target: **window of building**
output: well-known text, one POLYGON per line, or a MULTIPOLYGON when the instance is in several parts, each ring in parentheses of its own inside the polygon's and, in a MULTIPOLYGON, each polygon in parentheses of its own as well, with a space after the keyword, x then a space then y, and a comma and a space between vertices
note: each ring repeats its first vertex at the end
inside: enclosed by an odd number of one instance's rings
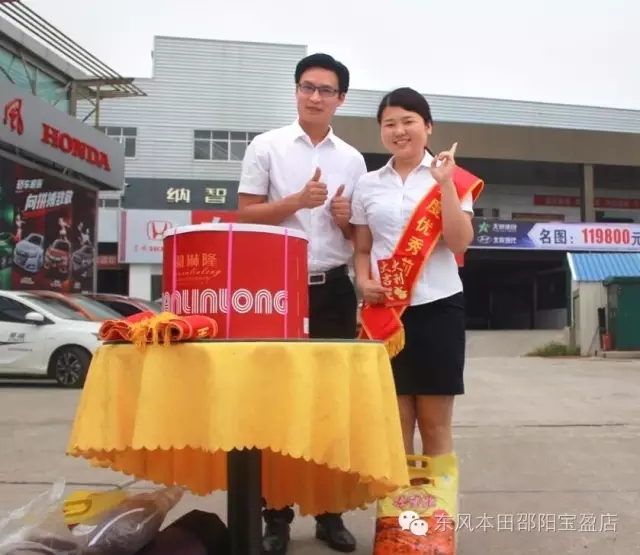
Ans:
POLYGON ((479 217, 499 219, 500 215, 500 210, 496 208, 474 208, 474 216, 479 217))
POLYGON ((125 157, 130 158, 135 158, 136 154, 136 149, 137 129, 130 127, 117 127, 111 126, 105 127, 103 126, 98 128, 108 136, 124 145, 125 157))
POLYGON ((243 158, 248 145, 260 132, 200 130, 194 130, 194 160, 201 160, 228 161, 241 161, 243 158))
POLYGON ((5 79, 20 88, 33 94, 64 112, 69 113, 69 92, 64 82, 51 76, 28 61, 23 62, 22 58, 3 48, 0 48, 0 79, 5 79))
POLYGON ((119 198, 108 198, 104 199, 99 199, 98 204, 100 208, 120 208, 121 206, 121 199, 119 198))

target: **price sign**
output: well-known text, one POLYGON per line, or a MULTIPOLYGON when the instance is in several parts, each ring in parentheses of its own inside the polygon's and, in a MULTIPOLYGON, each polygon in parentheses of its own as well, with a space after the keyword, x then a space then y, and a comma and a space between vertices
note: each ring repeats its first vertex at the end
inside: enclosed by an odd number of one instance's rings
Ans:
POLYGON ((581 223, 553 222, 503 221, 480 218, 474 218, 474 238, 471 248, 512 250, 528 249, 576 251, 600 251, 604 252, 621 251, 640 252, 640 224, 602 223, 581 223))
POLYGON ((533 243, 533 248, 544 249, 565 250, 569 251, 578 250, 627 251, 640 251, 640 225, 634 224, 597 224, 535 223, 527 235, 533 243))

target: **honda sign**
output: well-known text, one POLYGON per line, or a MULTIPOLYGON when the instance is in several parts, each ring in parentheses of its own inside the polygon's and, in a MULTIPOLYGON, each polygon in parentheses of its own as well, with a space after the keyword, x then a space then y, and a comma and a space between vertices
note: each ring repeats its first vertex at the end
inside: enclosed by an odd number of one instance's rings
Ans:
POLYGON ((5 80, 0 82, 0 109, 2 113, 0 124, 0 140, 3 142, 63 168, 67 168, 82 176, 90 178, 109 188, 121 189, 124 182, 124 149, 122 144, 37 97, 5 80))
POLYGON ((172 223, 170 221, 150 220, 147 223, 147 237, 149 241, 159 241, 163 239, 166 232, 173 227, 172 223))
POLYGON ((191 211, 165 210, 121 210, 121 217, 119 247, 119 259, 120 263, 161 264, 162 260, 162 240, 166 232, 171 228, 191 224, 191 211))

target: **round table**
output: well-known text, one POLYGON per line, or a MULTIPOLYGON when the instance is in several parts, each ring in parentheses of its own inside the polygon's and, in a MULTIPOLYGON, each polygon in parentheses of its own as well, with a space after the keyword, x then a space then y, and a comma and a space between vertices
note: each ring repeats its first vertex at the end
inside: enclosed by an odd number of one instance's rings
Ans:
POLYGON ((409 483, 390 361, 382 343, 365 341, 291 340, 264 341, 202 340, 168 345, 149 345, 141 348, 125 343, 105 343, 95 353, 81 397, 67 451, 69 455, 88 458, 92 463, 160 484, 180 485, 201 496, 220 489, 228 491, 228 522, 234 554, 260 554, 262 497, 273 508, 297 504, 302 515, 346 511, 359 508, 409 483))

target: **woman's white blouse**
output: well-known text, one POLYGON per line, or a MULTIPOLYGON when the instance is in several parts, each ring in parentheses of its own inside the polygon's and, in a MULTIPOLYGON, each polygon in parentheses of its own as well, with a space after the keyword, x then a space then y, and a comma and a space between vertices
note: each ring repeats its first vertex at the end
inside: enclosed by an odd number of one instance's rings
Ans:
MULTIPOLYGON (((355 225, 367 225, 372 232, 373 242, 371 254, 371 266, 375 279, 379 279, 377 260, 392 256, 398 241, 418 203, 436 183, 431 174, 430 167, 432 158, 427 152, 422 163, 409 175, 404 184, 392 166, 391 161, 381 169, 363 175, 356 184, 352 198, 352 210, 351 223, 355 225)), ((454 254, 448 248, 442 239, 433 250, 414 288, 410 305, 420 305, 448 297, 462 291, 463 288, 454 254)), ((473 214, 473 203, 470 195, 463 200, 461 207, 464 211, 473 214)))

